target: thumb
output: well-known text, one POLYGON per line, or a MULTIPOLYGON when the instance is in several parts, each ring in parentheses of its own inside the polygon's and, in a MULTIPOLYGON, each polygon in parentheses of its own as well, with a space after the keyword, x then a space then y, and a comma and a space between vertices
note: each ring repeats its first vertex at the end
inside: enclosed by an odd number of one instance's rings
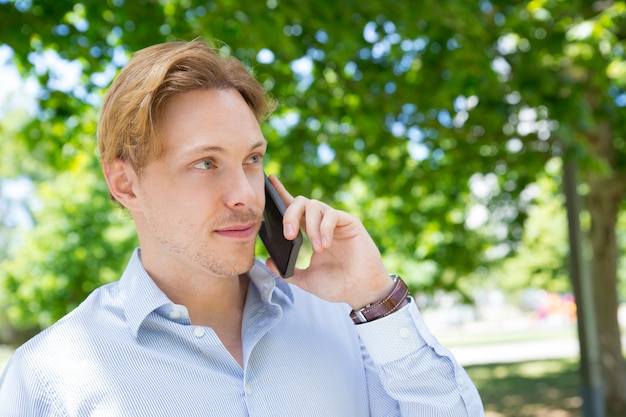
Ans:
POLYGON ((276 275, 280 277, 281 277, 280 273, 277 267, 272 258, 268 258, 265 263, 266 263, 266 266, 276 275))
POLYGON ((283 279, 288 279, 292 283, 298 285, 297 281, 299 276, 304 275, 305 270, 298 268, 294 268, 293 275, 286 277, 282 276, 278 268, 271 257, 266 259, 265 263, 268 268, 277 276, 283 279))

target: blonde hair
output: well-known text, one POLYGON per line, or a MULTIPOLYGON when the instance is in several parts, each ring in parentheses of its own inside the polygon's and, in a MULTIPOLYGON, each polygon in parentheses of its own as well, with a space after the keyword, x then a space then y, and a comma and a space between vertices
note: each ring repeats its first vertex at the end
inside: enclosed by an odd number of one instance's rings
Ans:
POLYGON ((196 90, 218 89, 222 90, 233 89, 241 94, 259 122, 263 121, 274 108, 274 104, 260 84, 242 63, 232 56, 222 56, 217 49, 210 46, 202 40, 197 39, 189 42, 169 42, 148 47, 137 52, 118 76, 106 94, 101 111, 97 134, 99 150, 102 163, 109 164, 118 158, 129 162, 139 174, 149 162, 160 158, 163 148, 157 129, 159 120, 169 99, 175 95, 196 90))

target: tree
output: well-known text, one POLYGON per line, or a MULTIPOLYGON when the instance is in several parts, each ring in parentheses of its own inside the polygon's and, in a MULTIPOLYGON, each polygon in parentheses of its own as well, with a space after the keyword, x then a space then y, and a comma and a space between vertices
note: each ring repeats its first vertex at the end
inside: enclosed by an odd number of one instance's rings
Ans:
MULTIPOLYGON (((202 36, 222 40, 225 48, 248 64, 263 84, 282 104, 265 130, 272 154, 267 169, 279 173, 291 190, 329 201, 361 216, 389 261, 410 258, 402 264, 415 289, 460 288, 464 277, 513 253, 521 237, 528 203, 520 197, 552 157, 577 158, 584 168, 581 181, 587 188, 598 297, 608 301, 598 315, 606 364, 607 400, 617 408, 626 404, 626 373, 620 351, 616 310, 617 260, 615 224, 624 192, 624 116, 626 68, 623 58, 625 5, 622 1, 588 2, 560 2, 555 0, 405 3, 401 2, 253 1, 242 3, 186 0, 161 1, 39 2, 35 0, 0 3, 0 38, 16 52, 15 63, 24 74, 38 75, 43 87, 38 117, 18 138, 43 165, 67 171, 85 148, 82 122, 75 117, 99 102, 101 92, 131 51, 161 41, 202 36), (79 67, 80 83, 67 88, 50 62, 60 59, 71 68, 79 67)), ((38 181, 50 179, 51 173, 32 172, 38 181)))
POLYGON ((565 160, 582 154, 581 162, 585 168, 582 180, 588 187, 586 205, 591 219, 590 238, 593 255, 591 269, 595 284, 594 289, 598 334, 600 345, 608 409, 624 409, 626 405, 626 367, 623 359, 617 315, 617 249, 616 230, 618 215, 626 189, 626 148, 624 144, 625 130, 620 121, 625 114, 626 65, 624 58, 626 6, 625 2, 587 3, 564 4, 557 2, 529 2, 525 12, 513 14, 509 46, 500 48, 511 68, 508 81, 515 91, 520 92, 520 103, 531 108, 545 107, 550 118, 558 122, 560 127, 555 132, 555 143, 563 147, 565 160), (533 84, 542 86, 535 91, 524 91, 524 87, 533 84))

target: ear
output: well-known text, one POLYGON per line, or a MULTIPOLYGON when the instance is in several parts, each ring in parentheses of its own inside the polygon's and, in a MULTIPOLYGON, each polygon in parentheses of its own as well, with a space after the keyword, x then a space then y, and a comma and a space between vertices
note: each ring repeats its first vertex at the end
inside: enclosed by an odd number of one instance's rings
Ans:
POLYGON ((138 180, 136 173, 130 164, 120 159, 115 159, 111 164, 103 164, 103 172, 110 192, 113 198, 127 209, 132 210, 137 203, 137 197, 134 190, 138 180))

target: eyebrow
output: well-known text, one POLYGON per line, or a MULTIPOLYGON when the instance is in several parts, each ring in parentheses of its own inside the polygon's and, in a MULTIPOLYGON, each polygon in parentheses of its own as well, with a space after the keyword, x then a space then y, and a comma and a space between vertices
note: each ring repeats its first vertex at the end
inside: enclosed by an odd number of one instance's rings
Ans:
MULTIPOLYGON (((182 157, 190 156, 210 152, 225 154, 228 152, 226 148, 219 146, 202 145, 190 149, 182 153, 182 157)), ((267 145, 267 140, 263 139, 256 142, 250 146, 249 150, 251 151, 259 147, 267 145)))

